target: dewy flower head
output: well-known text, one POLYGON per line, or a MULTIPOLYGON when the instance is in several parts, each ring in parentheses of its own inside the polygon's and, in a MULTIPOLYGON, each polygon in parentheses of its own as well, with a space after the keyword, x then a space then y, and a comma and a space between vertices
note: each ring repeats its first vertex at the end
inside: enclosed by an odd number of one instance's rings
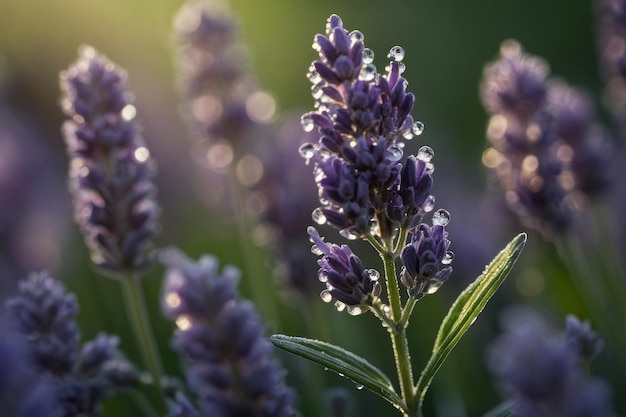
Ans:
POLYGON ((410 243, 403 248, 401 256, 403 267, 401 273, 401 280, 408 289, 409 295, 417 299, 421 299, 424 295, 435 293, 452 273, 451 262, 455 254, 448 250, 450 242, 447 238, 448 233, 444 230, 450 218, 449 212, 441 209, 433 214, 433 227, 423 223, 412 229, 410 243))
MULTIPOLYGON (((339 16, 333 15, 327 21, 326 34, 316 34, 313 47, 321 57, 310 66, 308 77, 312 84, 312 92, 315 102, 315 111, 303 115, 301 121, 305 131, 318 130, 320 136, 317 144, 307 143, 300 148, 301 156, 315 163, 315 176, 322 205, 313 216, 318 223, 328 223, 341 230, 342 236, 352 239, 365 236, 376 225, 386 239, 395 234, 385 214, 387 204, 403 205, 402 197, 394 195, 398 187, 402 166, 399 162, 403 153, 403 140, 421 134, 424 124, 414 121, 410 114, 414 103, 414 95, 406 91, 408 83, 402 78, 404 51, 399 45, 392 48, 387 57, 390 61, 386 74, 379 74, 373 63, 374 52, 364 46, 362 33, 358 31, 347 32, 339 16)), ((392 215, 397 217, 405 208, 396 208, 392 215)), ((429 185, 423 182, 418 198, 429 185)), ((414 188, 416 183, 405 186, 414 188)))
POLYGON ((153 238, 159 227, 157 221, 159 210, 155 198, 156 190, 152 182, 154 166, 134 118, 137 111, 132 103, 132 95, 128 90, 126 73, 91 47, 84 46, 79 49, 79 58, 68 70, 61 73, 62 107, 69 118, 62 126, 70 162, 69 185, 74 201, 75 218, 80 227, 95 264, 107 272, 115 274, 132 272, 139 273, 151 266, 150 250, 153 238))
MULTIPOLYGON (((164 253, 163 260, 167 269, 165 279, 162 305, 165 315, 175 320, 178 327, 176 334, 176 348, 190 360, 187 376, 189 386, 201 399, 201 415, 221 416, 254 415, 285 417, 295 415, 292 408, 293 394, 283 383, 283 372, 277 362, 272 359, 272 346, 263 336, 263 327, 251 302, 239 300, 236 293, 236 285, 239 275, 238 269, 230 267, 218 272, 219 264, 215 258, 208 256, 203 257, 195 264, 174 248, 164 253)), ((171 410, 179 415, 194 415, 190 406, 171 410)))
POLYGON ((348 313, 355 315, 367 311, 368 307, 377 299, 381 292, 381 287, 378 281, 379 273, 372 269, 365 269, 361 261, 350 249, 347 245, 339 246, 335 244, 329 244, 324 241, 313 227, 309 227, 308 232, 313 244, 312 251, 322 257, 318 262, 319 266, 318 277, 321 282, 325 283, 327 288, 321 293, 322 301, 329 302, 335 299, 338 310, 342 310, 347 306, 348 313))

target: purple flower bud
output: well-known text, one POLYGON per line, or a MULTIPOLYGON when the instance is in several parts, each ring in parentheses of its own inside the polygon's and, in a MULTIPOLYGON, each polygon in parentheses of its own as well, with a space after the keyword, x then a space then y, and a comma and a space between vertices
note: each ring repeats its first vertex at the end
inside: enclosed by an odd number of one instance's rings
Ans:
POLYGON ((251 302, 239 300, 235 291, 239 273, 234 267, 227 267, 219 274, 217 260, 207 255, 194 264, 176 249, 171 249, 163 255, 163 262, 167 268, 162 301, 163 314, 175 321, 178 327, 175 338, 176 347, 189 361, 187 376, 189 387, 200 397, 202 415, 220 416, 251 415, 293 416, 293 393, 282 383, 283 373, 277 362, 271 359, 272 346, 263 336, 263 328, 251 302))
MULTIPOLYGON (((445 224, 434 221, 435 225, 429 226, 423 223, 418 225, 411 233, 410 243, 403 248, 401 256, 403 267, 401 273, 401 281, 408 289, 409 295, 419 300, 425 295, 435 293, 450 276, 452 272, 451 262, 454 255, 448 250, 450 242, 447 238, 448 234, 445 230, 445 224)), ((434 216, 449 216, 445 210, 439 210, 434 216)))
POLYGON ((381 292, 381 287, 378 281, 379 273, 371 269, 365 269, 361 261, 350 249, 347 245, 340 246, 333 244, 327 244, 313 227, 309 227, 307 231, 314 246, 312 250, 323 257, 317 262, 320 267, 318 274, 320 281, 326 284, 326 288, 321 294, 322 300, 329 302, 334 299, 338 309, 343 310, 347 305, 349 314, 357 315, 367 311, 368 307, 377 299, 381 292))
POLYGON ((75 218, 81 229, 95 265, 115 276, 120 273, 143 273, 152 263, 150 252, 153 238, 158 231, 157 218, 160 210, 155 201, 156 190, 152 182, 154 167, 134 119, 136 110, 132 103, 132 94, 128 91, 126 73, 90 47, 82 47, 79 51, 79 60, 61 74, 62 102, 63 110, 71 119, 64 122, 63 129, 70 163, 69 182, 74 202, 75 218))
POLYGON ((595 332, 591 330, 590 322, 586 321, 582 321, 573 315, 568 315, 566 318, 565 337, 565 342, 582 361, 589 361, 598 356, 604 347, 604 342, 600 336, 595 332))

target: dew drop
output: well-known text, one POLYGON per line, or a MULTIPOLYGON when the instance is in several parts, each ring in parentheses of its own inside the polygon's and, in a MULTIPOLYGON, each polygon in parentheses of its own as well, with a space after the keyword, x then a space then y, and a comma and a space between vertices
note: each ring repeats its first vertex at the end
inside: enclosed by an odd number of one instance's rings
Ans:
POLYGON ((405 72, 406 70, 406 65, 402 62, 401 62, 398 64, 399 68, 399 74, 401 74, 405 72))
POLYGON ((311 113, 307 113, 303 115, 302 114, 300 121, 300 123, 302 127, 305 132, 309 132, 313 131, 315 125, 311 113))
POLYGON ((429 195, 424 202, 421 207, 425 213, 427 213, 433 210, 435 203, 435 198, 433 195, 429 195))
POLYGON ((356 384, 356 386, 355 386, 357 390, 362 390, 364 387, 364 385, 360 384, 356 384))
POLYGON ((389 160, 393 162, 395 162, 401 159, 403 155, 403 150, 399 147, 395 145, 393 145, 387 149, 387 155, 389 160))
POLYGON ((365 275, 372 281, 376 281, 380 278, 380 274, 377 270, 373 269, 366 269, 364 272, 365 275))
POLYGON ((419 160, 427 163, 431 161, 434 156, 434 152, 433 149, 428 146, 422 146, 418 151, 417 155, 417 159, 419 160))
POLYGON ((444 281, 435 281, 430 284, 426 292, 426 294, 432 294, 436 293, 443 284, 444 281))
MULTIPOLYGON (((336 301, 335 303, 335 307, 337 310, 337 311, 341 312, 345 309, 346 305, 342 302, 340 301, 336 301)), ((342 374, 339 375, 343 376, 342 374)))
POLYGON ((432 175, 434 172, 435 168, 433 163, 430 162, 426 163, 426 164, 424 173, 427 175, 432 175))
POLYGON ((319 272, 318 275, 317 275, 320 282, 325 283, 328 281, 328 276, 326 272, 322 270, 322 271, 319 272))
POLYGON ((349 240, 355 240, 361 237, 361 234, 356 231, 353 227, 350 227, 340 230, 339 234, 343 237, 349 240))
POLYGON ((312 253, 319 256, 323 255, 323 253, 321 249, 316 245, 312 245, 311 250, 312 253))
POLYGON ((317 84, 321 82, 323 80, 318 72, 318 71, 313 68, 311 68, 307 74, 307 77, 312 84, 317 84))
POLYGON ((319 85, 316 85, 311 88, 312 95, 315 100, 319 100, 324 94, 323 90, 322 89, 319 85))
POLYGON ((405 56, 405 52, 403 48, 400 46, 395 46, 390 49, 390 50, 387 56, 387 58, 397 62, 399 62, 403 60, 405 56))
POLYGON ((319 43, 318 44, 317 39, 314 39, 313 43, 312 44, 312 49, 318 52, 322 51, 321 50, 321 47, 319 43))
POLYGON ((349 34, 349 38, 353 44, 354 43, 359 41, 363 42, 365 37, 364 38, 364 34, 360 31, 358 30, 354 30, 349 34))
POLYGON ((299 147, 299 153, 303 158, 307 160, 307 161, 313 157, 315 153, 316 147, 314 144, 310 143, 305 143, 299 147))
POLYGON ((424 130, 425 126, 424 123, 423 123, 419 121, 415 121, 412 126, 412 133, 416 136, 418 136, 422 134, 424 130))
POLYGON ((441 262, 441 263, 445 265, 449 265, 452 261, 454 258, 454 254, 452 251, 448 251, 445 255, 441 262))
POLYGON ((374 64, 370 63, 371 64, 364 65, 361 70, 360 73, 359 78, 364 81, 372 81, 375 79, 377 72, 376 66, 374 64))
POLYGON ((433 214, 432 219, 433 225, 435 225, 446 226, 449 222, 451 217, 449 212, 444 209, 439 209, 433 214))
POLYGON ((332 296, 329 290, 325 289, 327 290, 323 290, 320 294, 320 296, 323 302, 328 303, 330 303, 332 300, 332 296))
POLYGON ((348 314, 355 316, 362 314, 365 311, 359 306, 348 306, 347 309, 348 314))
POLYGON ((369 64, 373 62, 374 60, 375 54, 373 50, 369 48, 364 48, 362 55, 363 63, 365 64, 369 64))
POLYGON ((327 219, 323 212, 322 208, 318 207, 319 208, 314 209, 312 213, 312 218, 314 222, 321 225, 326 223, 327 219))

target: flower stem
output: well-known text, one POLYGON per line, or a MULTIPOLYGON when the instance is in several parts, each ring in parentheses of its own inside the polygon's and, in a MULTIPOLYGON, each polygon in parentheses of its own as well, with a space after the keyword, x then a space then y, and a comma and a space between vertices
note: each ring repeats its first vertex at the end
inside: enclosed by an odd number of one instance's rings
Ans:
POLYGON ((156 389, 161 400, 164 405, 164 397, 161 385, 162 366, 160 357, 156 342, 149 319, 140 279, 131 272, 121 279, 123 291, 127 314, 131 322, 134 334, 140 350, 144 363, 151 375, 156 389))
POLYGON ((402 397, 409 410, 415 410, 416 406, 413 375, 410 356, 405 328, 398 326, 400 322, 402 314, 402 310, 401 301, 393 254, 387 251, 379 253, 383 261, 392 318, 395 326, 388 328, 392 344, 397 372, 400 383, 402 397))

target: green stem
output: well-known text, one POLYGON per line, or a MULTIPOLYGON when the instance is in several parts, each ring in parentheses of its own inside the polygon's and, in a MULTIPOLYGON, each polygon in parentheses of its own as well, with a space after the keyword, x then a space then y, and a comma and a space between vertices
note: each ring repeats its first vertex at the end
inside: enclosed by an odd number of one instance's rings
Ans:
POLYGON ((140 278, 130 273, 121 279, 123 291, 127 314, 131 322, 134 334, 140 350, 143 360, 153 379, 155 388, 162 402, 164 403, 164 396, 161 385, 161 380, 162 370, 161 361, 156 342, 149 319, 140 278))
POLYGON ((398 327, 402 314, 401 300, 397 278, 395 264, 393 255, 389 252, 382 252, 380 255, 383 261, 391 312, 392 320, 396 325, 388 328, 391 339, 395 362, 401 389, 402 398, 410 410, 415 410, 416 406, 413 376, 409 350, 406 334, 406 329, 398 327))
POLYGON ((405 306, 402 312, 402 313, 398 326, 401 329, 406 329, 408 325, 408 321, 417 302, 417 301, 418 300, 413 297, 409 297, 405 306))

